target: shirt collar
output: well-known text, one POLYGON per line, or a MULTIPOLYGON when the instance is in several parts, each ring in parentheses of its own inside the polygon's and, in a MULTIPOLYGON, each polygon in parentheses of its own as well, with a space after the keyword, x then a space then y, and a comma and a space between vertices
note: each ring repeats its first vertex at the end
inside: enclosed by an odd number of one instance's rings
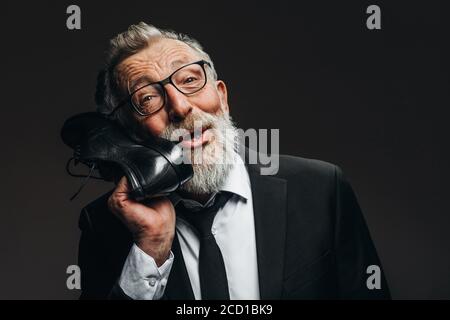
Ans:
POLYGON ((248 173, 245 164, 242 159, 239 155, 236 155, 236 160, 233 164, 228 176, 223 185, 220 189, 222 191, 227 191, 235 194, 246 200, 250 198, 251 194, 250 181, 248 173))

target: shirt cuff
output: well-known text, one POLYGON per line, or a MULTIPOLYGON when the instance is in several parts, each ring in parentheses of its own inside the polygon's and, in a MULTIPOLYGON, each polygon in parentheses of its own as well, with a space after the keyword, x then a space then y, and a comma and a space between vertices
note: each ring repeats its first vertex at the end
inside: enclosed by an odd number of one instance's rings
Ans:
POLYGON ((156 300, 162 298, 167 283, 174 258, 172 250, 168 259, 158 268, 154 259, 143 251, 135 244, 133 244, 124 265, 119 281, 119 285, 124 292, 126 294, 133 299, 138 300, 156 300))

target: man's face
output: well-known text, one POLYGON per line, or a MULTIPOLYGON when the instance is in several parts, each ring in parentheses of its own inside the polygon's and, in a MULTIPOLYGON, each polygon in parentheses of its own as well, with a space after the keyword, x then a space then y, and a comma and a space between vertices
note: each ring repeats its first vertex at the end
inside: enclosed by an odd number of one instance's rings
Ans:
MULTIPOLYGON (((179 129, 193 133, 201 128, 201 135, 184 140, 182 144, 190 153, 194 171, 194 177, 181 187, 190 194, 205 195, 218 191, 225 179, 231 167, 226 161, 235 155, 235 144, 237 137, 237 132, 229 116, 226 87, 223 81, 214 81, 209 76, 206 85, 198 91, 187 96, 179 91, 170 83, 165 85, 166 97, 165 104, 163 108, 149 116, 141 116, 129 108, 128 112, 132 113, 133 121, 138 124, 135 129, 137 135, 144 139, 147 134, 177 141, 179 129)), ((129 93, 149 83, 160 81, 166 78, 179 68, 202 59, 192 48, 180 41, 169 39, 160 39, 149 47, 123 60, 116 68, 119 84, 124 91, 129 93), (145 83, 139 80, 145 77, 145 83)), ((205 65, 206 70, 210 67, 205 65)))
MULTIPOLYGON (((201 59, 197 53, 187 45, 180 41, 169 39, 160 39, 149 47, 123 60, 117 67, 119 82, 124 91, 132 92, 142 84, 139 79, 144 78, 149 79, 155 82, 164 79, 178 68, 201 59)), ((156 136, 160 136, 171 123, 183 121, 195 109, 214 115, 218 115, 225 112, 228 113, 227 93, 225 84, 221 81, 214 81, 209 78, 207 83, 203 89, 191 95, 187 96, 177 90, 173 85, 169 84, 165 85, 166 95, 166 103, 163 109, 156 113, 147 117, 143 117, 133 112, 133 116, 140 125, 140 128, 146 133, 156 136)))

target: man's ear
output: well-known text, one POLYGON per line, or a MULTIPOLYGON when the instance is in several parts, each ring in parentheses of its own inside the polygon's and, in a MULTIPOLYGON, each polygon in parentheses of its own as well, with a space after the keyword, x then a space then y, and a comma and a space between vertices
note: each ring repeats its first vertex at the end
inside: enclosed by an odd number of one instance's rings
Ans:
POLYGON ((218 92, 221 103, 226 112, 229 113, 228 97, 226 84, 221 80, 217 80, 216 83, 217 92, 218 92))

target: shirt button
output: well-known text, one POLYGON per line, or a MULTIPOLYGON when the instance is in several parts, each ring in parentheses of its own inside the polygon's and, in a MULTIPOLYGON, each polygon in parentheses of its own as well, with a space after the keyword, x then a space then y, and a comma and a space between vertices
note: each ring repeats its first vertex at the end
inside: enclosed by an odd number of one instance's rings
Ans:
POLYGON ((155 286, 156 282, 156 279, 154 278, 150 278, 149 281, 150 286, 153 286, 151 287, 155 286))

